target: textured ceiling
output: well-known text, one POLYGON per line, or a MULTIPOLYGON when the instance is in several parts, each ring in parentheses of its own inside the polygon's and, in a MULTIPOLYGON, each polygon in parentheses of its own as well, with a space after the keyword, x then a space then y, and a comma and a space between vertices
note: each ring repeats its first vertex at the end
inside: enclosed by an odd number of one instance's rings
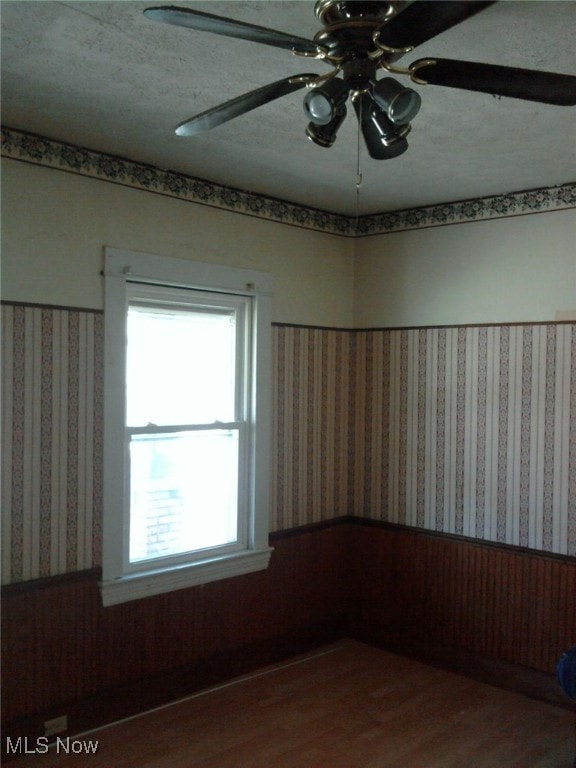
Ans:
MULTIPOLYGON (((389 161, 371 160, 362 145, 358 156, 357 122, 350 112, 332 149, 321 149, 306 138, 301 90, 194 138, 176 137, 174 127, 185 119, 226 100, 291 74, 330 71, 324 63, 295 57, 288 51, 148 21, 141 12, 147 7, 163 3, 134 0, 66 2, 5 0, 1 6, 2 48, 2 119, 3 125, 223 184, 342 214, 368 214, 561 184, 576 180, 576 108, 558 107, 433 86, 413 86, 422 94, 423 106, 413 125, 408 153, 389 161), (357 195, 358 167, 362 182, 357 195)), ((405 61, 432 55, 576 74, 576 2, 504 0, 416 49, 405 61)), ((172 0, 164 4, 193 8, 310 38, 320 29, 312 0, 289 2, 283 0, 190 2, 172 0)))

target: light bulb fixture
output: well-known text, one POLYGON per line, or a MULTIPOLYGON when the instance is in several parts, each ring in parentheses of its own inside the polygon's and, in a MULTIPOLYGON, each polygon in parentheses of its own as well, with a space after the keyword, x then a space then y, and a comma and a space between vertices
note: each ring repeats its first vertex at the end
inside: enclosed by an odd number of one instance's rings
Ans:
POLYGON ((332 146, 336 138, 336 135, 346 116, 347 112, 346 105, 342 104, 330 122, 326 124, 317 124, 313 122, 309 123, 306 129, 306 134, 311 141, 324 148, 328 148, 332 146))
POLYGON ((313 87, 309 90, 304 99, 304 111, 307 117, 314 125, 321 126, 330 124, 337 114, 340 108, 345 102, 349 92, 349 87, 342 79, 334 77, 321 86, 313 87))
POLYGON ((372 92, 373 99, 376 103, 384 112, 390 121, 396 125, 404 125, 409 123, 416 115, 419 111, 421 104, 421 97, 417 92, 410 88, 405 87, 392 78, 388 77, 376 82, 373 87, 372 92))
POLYGON ((400 126, 395 125, 387 116, 372 100, 371 96, 365 92, 352 101, 360 122, 363 137, 370 156, 374 159, 391 159, 404 153, 408 148, 406 137, 412 128, 409 124, 400 126))

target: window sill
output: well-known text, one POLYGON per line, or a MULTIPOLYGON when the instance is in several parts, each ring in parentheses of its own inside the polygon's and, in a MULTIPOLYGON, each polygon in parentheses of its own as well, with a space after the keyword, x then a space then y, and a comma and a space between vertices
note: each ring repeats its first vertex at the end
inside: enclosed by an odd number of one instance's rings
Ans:
POLYGON ((262 570, 268 567, 272 549, 268 547, 260 550, 253 550, 210 560, 200 561, 190 565, 167 569, 130 575, 111 580, 100 582, 100 588, 104 607, 148 597, 262 570))

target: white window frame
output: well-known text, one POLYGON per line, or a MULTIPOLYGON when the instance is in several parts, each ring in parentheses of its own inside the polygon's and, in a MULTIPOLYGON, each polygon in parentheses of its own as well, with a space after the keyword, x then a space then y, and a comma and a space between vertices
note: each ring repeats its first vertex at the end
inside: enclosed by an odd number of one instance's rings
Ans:
POLYGON ((261 272, 110 248, 105 248, 105 287, 104 446, 103 544, 101 594, 105 606, 257 571, 267 568, 272 550, 268 545, 270 481, 271 386, 271 311, 272 277, 261 272), (144 568, 129 568, 126 563, 129 496, 127 488, 127 431, 125 426, 127 313, 129 300, 135 284, 189 289, 251 297, 249 351, 251 386, 248 407, 248 465, 245 536, 241 546, 216 555, 207 551, 205 558, 195 552, 184 562, 168 565, 160 560, 147 562, 144 568))

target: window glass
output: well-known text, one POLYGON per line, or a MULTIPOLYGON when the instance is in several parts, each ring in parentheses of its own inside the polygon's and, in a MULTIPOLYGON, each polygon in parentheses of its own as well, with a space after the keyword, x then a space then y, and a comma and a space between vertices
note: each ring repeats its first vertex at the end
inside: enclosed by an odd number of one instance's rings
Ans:
POLYGON ((210 430, 152 435, 133 435, 130 445, 130 561, 134 562, 183 554, 236 542, 238 535, 237 513, 238 503, 238 430, 210 430))
POLYGON ((201 423, 228 422, 235 420, 235 388, 236 368, 235 355, 236 313, 230 310, 177 309, 133 304, 128 310, 127 379, 127 425, 142 426, 147 424, 170 425, 201 423))

